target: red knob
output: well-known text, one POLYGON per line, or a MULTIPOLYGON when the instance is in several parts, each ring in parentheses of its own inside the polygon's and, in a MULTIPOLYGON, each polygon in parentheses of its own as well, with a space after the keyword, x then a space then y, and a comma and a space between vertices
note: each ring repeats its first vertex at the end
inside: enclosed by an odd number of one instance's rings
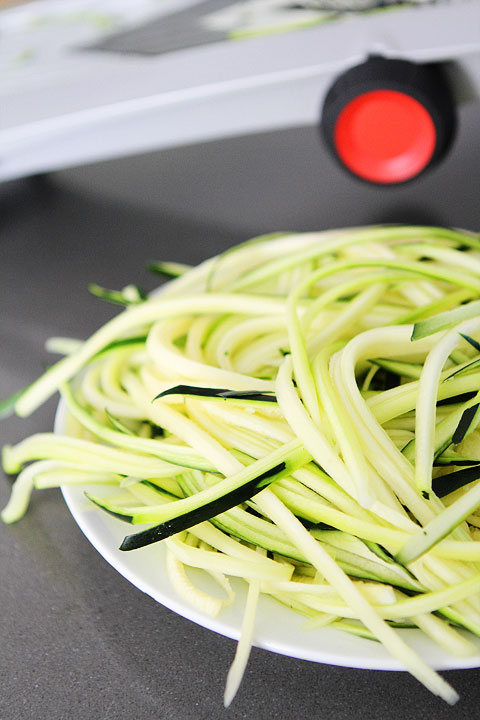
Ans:
POLYGON ((343 166, 356 176, 370 182, 384 185, 401 183, 413 179, 437 162, 445 153, 453 137, 455 121, 453 100, 440 68, 433 66, 424 66, 404 61, 372 58, 365 63, 350 70, 336 80, 326 97, 322 117, 323 133, 329 147, 343 166))

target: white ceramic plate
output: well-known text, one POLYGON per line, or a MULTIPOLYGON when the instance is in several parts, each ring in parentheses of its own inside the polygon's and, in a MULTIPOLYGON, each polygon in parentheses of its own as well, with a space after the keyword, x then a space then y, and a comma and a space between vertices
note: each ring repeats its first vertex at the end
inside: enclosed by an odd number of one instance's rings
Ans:
MULTIPOLYGON (((214 619, 201 613, 177 597, 170 585, 165 568, 165 554, 163 544, 159 543, 134 551, 122 552, 118 548, 125 535, 131 532, 131 526, 97 509, 84 497, 83 490, 73 487, 64 487, 62 491, 68 507, 81 530, 105 560, 136 587, 176 613, 204 627, 237 640, 240 633, 245 595, 245 584, 240 580, 234 580, 232 584, 236 592, 236 602, 214 619)), ((257 617, 254 644, 267 650, 297 658, 334 665, 367 669, 390 670, 399 670, 403 669, 379 643, 360 638, 332 629, 302 630, 304 619, 299 615, 266 596, 261 597, 257 617)), ((448 655, 418 630, 404 629, 399 631, 406 640, 435 669, 460 669, 480 666, 480 638, 473 638, 479 652, 470 658, 456 658, 448 655)), ((199 571, 195 571, 204 588, 218 594, 218 587, 199 571)), ((61 432, 64 422, 63 408, 60 403, 55 425, 56 432, 61 432)))

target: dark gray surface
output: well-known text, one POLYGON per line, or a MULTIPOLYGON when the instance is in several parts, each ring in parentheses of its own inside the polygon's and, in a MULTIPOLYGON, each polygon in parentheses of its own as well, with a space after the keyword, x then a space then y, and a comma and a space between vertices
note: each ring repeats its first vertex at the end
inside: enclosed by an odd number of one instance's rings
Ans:
MULTIPOLYGON (((463 133, 447 163, 422 181, 396 190, 376 190, 344 177, 317 146, 314 130, 302 130, 208 145, 79 169, 47 178, 11 183, 0 188, 0 397, 34 379, 50 359, 43 349, 43 341, 54 333, 84 337, 116 311, 86 293, 88 281, 118 288, 131 281, 151 287, 156 283, 142 268, 149 259, 165 259, 195 262, 255 233, 282 228, 303 229, 386 221, 436 222, 480 229, 478 198, 480 145, 476 140, 477 108, 467 108, 462 117, 463 133)), ((12 527, 0 526, 0 720, 116 719, 203 720, 210 719, 295 720, 302 717, 319 717, 330 720, 478 718, 480 672, 473 670, 444 673, 462 696, 459 705, 449 709, 406 674, 342 669, 291 659, 254 649, 241 690, 228 712, 222 706, 224 680, 235 649, 234 643, 173 614, 127 583, 96 553, 73 522, 57 490, 37 492, 25 520, 12 527)), ((28 420, 10 419, 0 423, 0 444, 16 442, 31 433, 51 429, 56 401, 51 401, 28 420)), ((0 506, 7 501, 10 479, 0 476, 0 506)))

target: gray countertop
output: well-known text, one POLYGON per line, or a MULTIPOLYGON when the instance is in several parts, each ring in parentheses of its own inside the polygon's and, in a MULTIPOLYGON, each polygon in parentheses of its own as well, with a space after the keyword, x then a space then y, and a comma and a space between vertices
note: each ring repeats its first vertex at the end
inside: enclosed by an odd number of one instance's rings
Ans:
MULTIPOLYGON (((167 259, 194 263, 250 236, 275 229, 304 229, 378 222, 433 222, 480 229, 479 187, 480 147, 477 136, 478 107, 463 110, 461 134, 448 161, 424 179, 395 190, 372 188, 344 177, 323 154, 312 128, 240 139, 123 160, 7 184, 0 188, 0 394, 1 398, 35 378, 51 360, 42 346, 50 335, 85 337, 116 311, 87 294, 88 281, 117 288, 134 281, 151 289, 156 281, 143 270, 148 260, 167 259)), ((436 699, 405 673, 345 669, 302 661, 254 649, 239 694, 227 712, 222 704, 225 676, 235 650, 235 643, 179 617, 133 587, 105 562, 77 528, 58 490, 36 492, 25 519, 13 526, 0 525, 0 720, 113 718, 117 720, 157 718, 161 720, 215 719, 294 720, 301 717, 356 720, 469 718, 478 717, 478 669, 444 673, 462 697, 453 709, 436 699)), ((1 445, 52 428, 55 399, 27 419, 4 419, 0 426, 1 445)), ((0 475, 0 506, 7 501, 11 479, 0 475)))

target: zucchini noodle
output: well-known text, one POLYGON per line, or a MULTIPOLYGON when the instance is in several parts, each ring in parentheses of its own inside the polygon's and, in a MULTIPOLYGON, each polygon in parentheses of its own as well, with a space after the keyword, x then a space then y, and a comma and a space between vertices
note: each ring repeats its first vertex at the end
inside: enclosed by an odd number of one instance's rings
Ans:
POLYGON ((1 519, 10 524, 22 518, 34 489, 67 485, 81 487, 98 512, 106 511, 135 527, 119 548, 125 551, 162 541, 166 550, 166 574, 179 596, 212 617, 234 602, 229 577, 243 578, 248 589, 240 643, 227 681, 225 704, 229 706, 241 681, 255 635, 255 610, 266 594, 306 617, 305 629, 326 626, 378 641, 419 681, 450 704, 459 699, 453 689, 408 644, 399 626, 414 627, 453 656, 468 657, 478 649, 458 627, 480 636, 480 348, 480 236, 437 227, 379 226, 325 232, 275 233, 245 242, 193 268, 165 262, 154 266, 179 276, 147 299, 127 287, 120 291, 95 290, 100 297, 125 303, 126 309, 84 341, 54 337, 47 347, 65 356, 23 391, 0 403, 0 415, 28 416, 57 390, 61 393, 67 416, 64 434, 39 433, 3 450, 3 470, 18 475, 1 519), (186 573, 194 567, 212 577, 222 597, 204 591, 186 573))

